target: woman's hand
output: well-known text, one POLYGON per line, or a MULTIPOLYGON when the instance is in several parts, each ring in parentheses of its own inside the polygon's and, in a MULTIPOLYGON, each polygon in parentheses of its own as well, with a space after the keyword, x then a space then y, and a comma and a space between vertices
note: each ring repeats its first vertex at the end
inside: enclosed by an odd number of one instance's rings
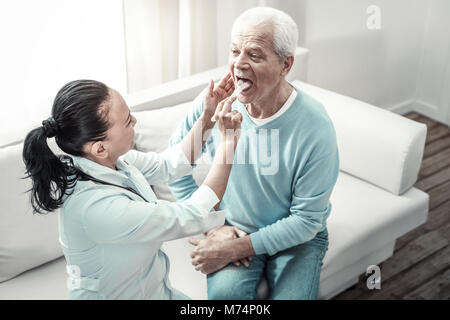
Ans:
POLYGON ((231 95, 235 89, 233 80, 230 73, 227 73, 220 81, 215 87, 214 82, 212 79, 209 86, 208 91, 204 99, 204 115, 210 119, 215 114, 218 103, 231 95))
POLYGON ((221 133, 222 141, 234 141, 237 145, 237 140, 239 139, 242 119, 242 114, 235 110, 231 111, 231 107, 236 98, 237 97, 233 96, 221 101, 218 106, 215 113, 214 118, 217 122, 220 133, 221 133))

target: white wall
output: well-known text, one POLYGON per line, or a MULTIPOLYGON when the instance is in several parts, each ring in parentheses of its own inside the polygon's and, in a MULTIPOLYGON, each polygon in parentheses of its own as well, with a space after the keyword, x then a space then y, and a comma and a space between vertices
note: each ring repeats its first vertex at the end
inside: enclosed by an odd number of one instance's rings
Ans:
POLYGON ((421 37, 424 24, 424 12, 427 2, 422 0, 398 0, 394 1, 366 0, 344 0, 338 1, 318 0, 306 1, 304 20, 297 23, 304 29, 304 38, 301 43, 310 50, 310 58, 308 72, 308 82, 379 106, 388 109, 394 109, 410 103, 414 95, 421 43, 421 37), (366 11, 370 5, 377 5, 381 10, 381 30, 368 30, 366 23, 369 16, 366 11))
POLYGON ((94 79, 102 81, 122 93, 126 93, 126 71, 122 11, 122 0, 13 0, 15 1, 0 1, 0 38, 2 42, 0 53, 0 80, 1 96, 0 119, 0 146, 24 139, 26 133, 50 116, 53 100, 58 90, 67 82, 77 79, 94 79))
MULTIPOLYGON (((392 111, 402 113, 415 110, 439 121, 450 123, 450 38, 447 34, 450 29, 450 1, 446 0, 292 0, 265 0, 266 4, 289 13, 298 24, 300 31, 299 45, 310 49, 308 68, 308 82, 321 87, 353 97, 392 111), (366 27, 369 15, 366 10, 371 5, 377 5, 381 11, 381 30, 370 30, 366 27)), ((222 64, 226 63, 229 34, 232 21, 220 24, 218 38, 227 40, 218 44, 218 61, 222 64)), ((234 0, 218 4, 218 11, 225 12, 228 19, 234 19, 242 9, 236 12, 234 0)), ((254 6, 251 2, 248 7, 254 6)))
POLYGON ((449 34, 450 30, 450 1, 446 0, 431 0, 426 12, 426 23, 423 34, 421 55, 420 56, 419 70, 417 76, 417 83, 414 109, 438 121, 445 122, 450 126, 450 38, 449 34))

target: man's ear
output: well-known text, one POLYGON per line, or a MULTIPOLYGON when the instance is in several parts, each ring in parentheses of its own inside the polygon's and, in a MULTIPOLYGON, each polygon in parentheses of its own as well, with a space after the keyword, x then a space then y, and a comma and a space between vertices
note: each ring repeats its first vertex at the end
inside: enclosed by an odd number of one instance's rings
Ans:
POLYGON ((103 141, 96 141, 94 142, 88 143, 85 148, 86 153, 90 156, 95 158, 102 159, 103 159, 108 157, 108 151, 105 147, 105 145, 103 141))
POLYGON ((283 77, 287 75, 291 69, 293 65, 294 61, 294 56, 290 56, 286 58, 285 58, 283 62, 283 67, 281 72, 281 76, 283 77))

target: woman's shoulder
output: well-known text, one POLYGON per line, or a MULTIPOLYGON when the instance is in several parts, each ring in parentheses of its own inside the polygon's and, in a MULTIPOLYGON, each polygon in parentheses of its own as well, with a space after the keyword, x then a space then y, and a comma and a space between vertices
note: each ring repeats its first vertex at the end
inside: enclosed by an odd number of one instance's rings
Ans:
POLYGON ((94 203, 100 201, 104 198, 109 198, 118 194, 117 190, 107 185, 99 184, 89 180, 86 181, 82 180, 78 180, 73 188, 67 190, 65 195, 63 199, 63 211, 81 210, 85 210, 94 203))

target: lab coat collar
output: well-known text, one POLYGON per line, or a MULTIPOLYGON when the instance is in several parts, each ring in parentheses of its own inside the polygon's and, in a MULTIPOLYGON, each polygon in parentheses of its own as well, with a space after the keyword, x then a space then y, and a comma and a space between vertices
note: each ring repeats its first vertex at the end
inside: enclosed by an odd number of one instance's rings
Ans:
POLYGON ((126 180, 128 180, 131 174, 130 169, 127 163, 123 160, 119 158, 116 163, 117 171, 110 168, 83 157, 71 156, 73 160, 75 166, 85 173, 95 178, 108 182, 115 184, 126 185, 126 180))

